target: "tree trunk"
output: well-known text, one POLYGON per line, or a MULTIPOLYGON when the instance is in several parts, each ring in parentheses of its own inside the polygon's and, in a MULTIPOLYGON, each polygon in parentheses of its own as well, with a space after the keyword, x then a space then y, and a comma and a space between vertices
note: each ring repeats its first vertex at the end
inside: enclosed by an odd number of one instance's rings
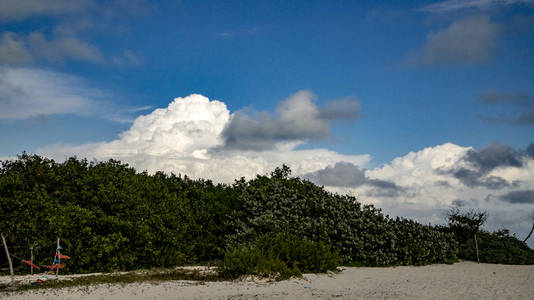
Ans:
POLYGON ((476 231, 474 234, 474 238, 476 250, 477 262, 480 263, 479 256, 479 254, 478 245, 476 231))
MULTIPOLYGON (((32 265, 33 263, 34 258, 33 251, 33 247, 30 247, 31 255, 30 261, 32 265)), ((30 265, 31 275, 33 275, 33 266, 30 265)))
MULTIPOLYGON (((58 236, 57 241, 57 246, 56 255, 59 262, 58 263, 59 266, 61 263, 61 260, 59 256, 60 252, 60 240, 58 236)), ((59 272, 59 267, 56 270, 56 277, 58 276, 59 272)))
POLYGON ((6 255, 9 265, 10 272, 11 278, 11 282, 13 282, 14 278, 14 274, 13 267, 10 254, 9 255, 9 251, 3 233, 0 233, 5 250, 6 255))
POLYGON ((523 241, 523 242, 527 243, 526 242, 530 237, 534 230, 534 222, 531 230, 528 235, 523 241))

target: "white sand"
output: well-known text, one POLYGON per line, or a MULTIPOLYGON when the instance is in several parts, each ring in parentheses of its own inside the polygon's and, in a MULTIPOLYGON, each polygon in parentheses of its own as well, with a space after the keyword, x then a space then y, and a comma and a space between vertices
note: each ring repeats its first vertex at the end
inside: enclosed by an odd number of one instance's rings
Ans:
POLYGON ((123 299, 127 300, 146 299, 293 299, 321 299, 332 298, 355 299, 497 299, 534 299, 534 266, 517 266, 486 264, 478 264, 471 262, 462 262, 452 265, 434 265, 418 267, 368 268, 345 268, 341 273, 316 275, 306 274, 303 279, 294 279, 278 282, 244 280, 229 282, 212 282, 170 281, 154 283, 138 283, 122 285, 102 285, 63 289, 46 289, 7 294, 0 294, 0 298, 5 297, 12 299, 85 299, 89 300, 104 299, 123 299))

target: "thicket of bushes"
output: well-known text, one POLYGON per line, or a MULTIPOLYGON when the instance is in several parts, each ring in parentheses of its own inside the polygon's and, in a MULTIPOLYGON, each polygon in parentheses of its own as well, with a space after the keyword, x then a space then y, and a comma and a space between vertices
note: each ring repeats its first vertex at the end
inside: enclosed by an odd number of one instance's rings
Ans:
POLYGON ((249 181, 239 180, 233 186, 236 197, 232 203, 233 207, 229 225, 233 231, 227 238, 230 245, 241 244, 254 241, 258 236, 272 231, 277 232, 286 230, 292 234, 311 241, 320 241, 338 251, 343 263, 373 266, 424 264, 444 261, 455 258, 457 247, 452 234, 440 232, 431 226, 425 226, 413 221, 399 218, 393 219, 383 215, 380 210, 371 205, 361 205, 354 197, 335 195, 312 183, 298 178, 289 178, 290 170, 286 167, 275 169, 271 176, 261 176, 249 181))
POLYGON ((331 251, 329 247, 322 242, 315 242, 304 240, 297 236, 285 233, 269 233, 258 237, 252 244, 247 244, 228 249, 225 254, 221 275, 231 277, 248 274, 262 276, 273 276, 277 279, 285 279, 308 272, 325 272, 329 270, 335 270, 341 262, 337 251, 331 251))
MULTIPOLYGON (((210 180, 191 180, 185 176, 139 173, 119 161, 93 162, 71 158, 61 164, 35 155, 22 154, 16 161, 3 161, 0 173, 0 230, 6 234, 11 253, 23 257, 29 257, 29 247, 33 246, 37 264, 51 264, 57 235, 61 238, 65 253, 73 257, 64 271, 79 273, 157 267, 169 267, 183 264, 225 260, 228 273, 264 272, 270 268, 284 274, 297 271, 323 271, 338 254, 342 264, 381 266, 437 263, 455 259, 458 245, 453 234, 409 220, 385 216, 375 207, 358 203, 354 197, 332 194, 308 181, 289 177, 290 170, 286 167, 278 168, 269 176, 258 176, 252 180, 238 180, 232 185, 213 184, 210 180), (303 247, 279 256, 274 255, 274 249, 294 249, 297 243, 303 247), (256 265, 242 262, 253 258, 258 261, 256 265), (267 245, 265 241, 276 242, 277 248, 267 245), (315 253, 306 260, 306 255, 315 253)), ((29 267, 15 261, 18 272, 26 272, 29 267)), ((0 255, 0 265, 7 266, 5 257, 0 255)))
MULTIPOLYGON (((485 263, 515 264, 517 265, 534 264, 534 250, 529 248, 525 243, 519 240, 514 236, 510 235, 508 230, 505 229, 491 233, 486 231, 481 231, 477 232, 477 237, 479 252, 480 262, 485 263)), ((454 230, 455 237, 459 242, 459 248, 458 257, 462 259, 476 261, 476 249, 473 235, 467 232, 463 232, 460 230, 454 230)), ((443 231, 451 232, 451 228, 443 228, 443 231)))

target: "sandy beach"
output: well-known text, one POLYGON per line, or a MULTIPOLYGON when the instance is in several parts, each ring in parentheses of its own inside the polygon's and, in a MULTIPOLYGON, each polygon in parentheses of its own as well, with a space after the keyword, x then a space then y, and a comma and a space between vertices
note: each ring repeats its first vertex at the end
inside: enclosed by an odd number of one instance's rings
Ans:
MULTIPOLYGON (((303 278, 277 282, 249 279, 224 282, 169 281, 153 283, 138 283, 119 285, 101 285, 59 289, 45 289, 7 294, 0 294, 0 298, 19 299, 85 299, 89 300, 104 299, 125 299, 129 300, 142 299, 328 299, 332 298, 355 299, 508 299, 534 299, 534 266, 525 266, 486 264, 478 264, 471 262, 462 262, 452 265, 433 265, 418 267, 363 268, 343 268, 339 274, 305 274, 303 278)), ((3 276, 2 281, 8 279, 3 276)))

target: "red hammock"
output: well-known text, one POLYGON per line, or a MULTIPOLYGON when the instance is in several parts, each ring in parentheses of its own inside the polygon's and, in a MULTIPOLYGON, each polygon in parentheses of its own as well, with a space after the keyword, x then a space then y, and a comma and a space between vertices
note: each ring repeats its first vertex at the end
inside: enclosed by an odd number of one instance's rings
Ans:
POLYGON ((30 262, 32 261, 26 260, 23 259, 22 261, 27 264, 31 266, 32 268, 36 269, 40 269, 40 267, 32 263, 30 262))
POLYGON ((57 255, 59 259, 65 259, 67 260, 72 258, 66 255, 63 255, 58 253, 57 255))
POLYGON ((60 269, 65 267, 67 265, 65 264, 61 264, 57 265, 44 265, 43 267, 50 269, 60 269))

